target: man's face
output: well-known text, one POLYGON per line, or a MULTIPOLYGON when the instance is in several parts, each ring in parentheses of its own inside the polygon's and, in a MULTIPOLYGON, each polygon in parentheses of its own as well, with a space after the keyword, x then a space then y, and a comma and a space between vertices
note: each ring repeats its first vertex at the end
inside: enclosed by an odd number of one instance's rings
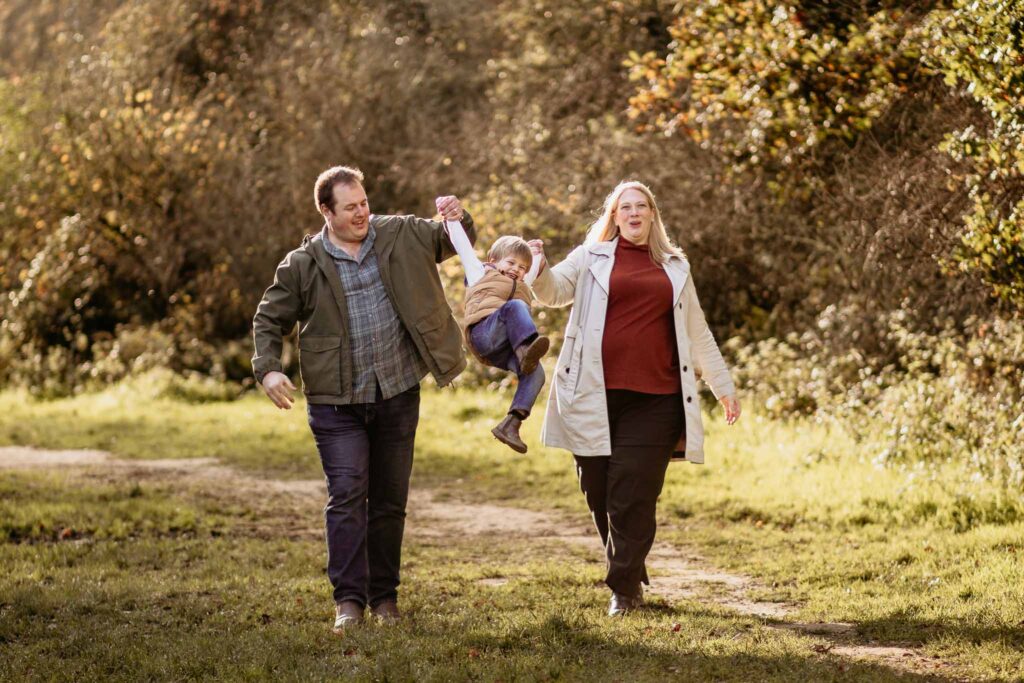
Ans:
POLYGON ((521 280, 529 269, 529 265, 522 259, 510 255, 502 258, 496 261, 492 262, 497 270, 503 274, 515 280, 521 280))
POLYGON ((368 232, 370 211, 367 198, 363 187, 359 184, 353 184, 337 183, 333 188, 334 206, 333 210, 323 204, 321 209, 332 233, 343 242, 363 242, 368 232))

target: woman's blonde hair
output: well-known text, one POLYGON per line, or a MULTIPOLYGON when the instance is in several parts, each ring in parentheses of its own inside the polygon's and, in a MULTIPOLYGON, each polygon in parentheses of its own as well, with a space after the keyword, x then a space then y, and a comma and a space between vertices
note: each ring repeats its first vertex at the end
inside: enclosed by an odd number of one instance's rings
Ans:
POLYGON ((590 243, 610 241, 619 236, 619 230, 614 220, 620 199, 624 192, 631 189, 641 192, 648 200, 652 213, 652 223, 648 239, 649 250, 653 261, 661 265, 665 264, 672 255, 686 259, 684 252, 672 242, 663 223, 654 195, 648 187, 639 181, 622 181, 605 198, 601 214, 595 222, 590 226, 585 243, 590 243))

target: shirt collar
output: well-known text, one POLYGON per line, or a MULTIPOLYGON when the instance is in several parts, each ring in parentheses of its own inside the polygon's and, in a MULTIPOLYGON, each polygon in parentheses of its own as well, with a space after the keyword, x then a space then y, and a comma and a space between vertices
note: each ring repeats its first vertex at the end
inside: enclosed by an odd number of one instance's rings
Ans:
POLYGON ((328 233, 328 227, 326 222, 320 233, 325 249, 330 256, 336 260, 349 260, 361 264, 366 256, 372 248, 375 240, 375 230, 372 224, 369 226, 367 234, 361 244, 360 249, 356 257, 353 257, 343 250, 336 246, 330 241, 328 233))

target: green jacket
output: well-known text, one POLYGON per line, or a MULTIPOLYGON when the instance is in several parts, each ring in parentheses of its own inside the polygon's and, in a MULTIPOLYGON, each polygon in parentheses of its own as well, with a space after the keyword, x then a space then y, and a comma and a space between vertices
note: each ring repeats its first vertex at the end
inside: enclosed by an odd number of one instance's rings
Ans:
MULTIPOLYGON (((300 246, 288 254, 277 268, 273 284, 266 291, 253 320, 254 355, 251 363, 258 383, 270 371, 281 371, 282 338, 298 324, 299 334, 300 368, 304 391, 310 403, 342 404, 349 402, 352 390, 352 369, 345 294, 333 260, 320 242, 307 235, 300 246)), ((383 283, 399 317, 424 361, 439 385, 447 385, 467 366, 460 329, 447 302, 435 265, 456 254, 441 222, 406 216, 373 216, 369 219, 376 233, 374 247, 383 283)), ((463 223, 471 242, 476 236, 471 217, 465 213, 463 223)))

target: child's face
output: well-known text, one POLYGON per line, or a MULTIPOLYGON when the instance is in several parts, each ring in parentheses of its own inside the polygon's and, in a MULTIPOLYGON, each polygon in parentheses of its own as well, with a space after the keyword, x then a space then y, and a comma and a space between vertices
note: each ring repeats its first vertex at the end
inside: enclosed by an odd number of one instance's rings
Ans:
POLYGON ((529 270, 529 264, 525 263, 522 259, 510 255, 502 258, 496 261, 491 262, 499 272, 515 280, 521 280, 529 270))

